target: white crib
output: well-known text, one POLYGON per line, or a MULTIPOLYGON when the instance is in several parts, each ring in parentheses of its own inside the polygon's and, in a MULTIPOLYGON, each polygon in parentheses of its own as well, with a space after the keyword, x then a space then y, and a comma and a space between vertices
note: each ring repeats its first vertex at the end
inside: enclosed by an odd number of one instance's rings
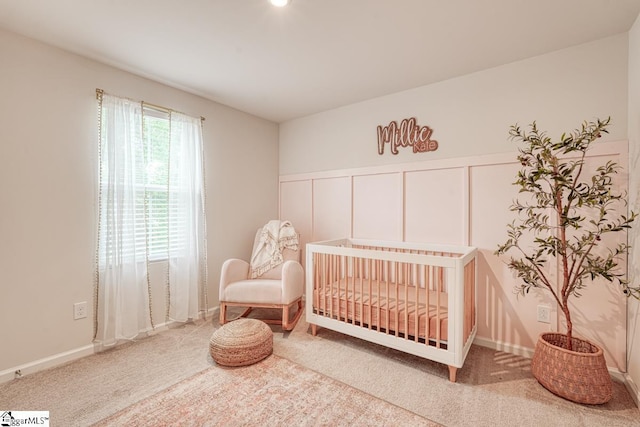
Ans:
POLYGON ((455 382, 457 369, 462 367, 476 333, 476 248, 471 247, 352 239, 343 239, 306 244, 306 317, 314 336, 320 326, 448 365, 450 381, 455 382))

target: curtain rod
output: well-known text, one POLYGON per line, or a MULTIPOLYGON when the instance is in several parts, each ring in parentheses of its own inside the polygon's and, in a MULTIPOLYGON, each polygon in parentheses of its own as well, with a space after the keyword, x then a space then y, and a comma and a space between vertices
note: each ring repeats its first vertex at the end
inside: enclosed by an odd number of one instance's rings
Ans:
MULTIPOLYGON (((176 112, 177 113, 184 114, 182 112, 165 107, 150 103, 145 101, 141 101, 143 105, 156 110, 162 111, 168 113, 176 112)), ((105 92, 101 89, 100 88, 96 88, 96 99, 100 99, 105 92)), ((200 117, 201 121, 206 121, 205 117, 201 116, 200 117)))

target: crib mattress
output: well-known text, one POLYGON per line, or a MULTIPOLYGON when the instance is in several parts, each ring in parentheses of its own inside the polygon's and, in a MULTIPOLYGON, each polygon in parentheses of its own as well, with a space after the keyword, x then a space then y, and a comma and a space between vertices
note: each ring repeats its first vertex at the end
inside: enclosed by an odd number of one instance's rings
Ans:
POLYGON ((314 289, 313 294, 313 308, 318 314, 339 319, 377 330, 383 330, 390 334, 407 336, 419 340, 447 341, 448 333, 448 295, 444 292, 429 291, 414 286, 367 279, 362 280, 349 277, 314 289))

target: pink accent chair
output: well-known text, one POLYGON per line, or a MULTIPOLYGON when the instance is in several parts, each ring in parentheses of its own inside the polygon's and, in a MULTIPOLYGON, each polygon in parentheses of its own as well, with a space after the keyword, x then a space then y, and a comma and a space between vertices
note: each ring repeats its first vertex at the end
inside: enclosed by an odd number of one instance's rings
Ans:
MULTIPOLYGON (((250 278, 250 263, 240 259, 228 259, 223 264, 221 272, 219 291, 220 309, 220 325, 227 323, 227 307, 238 306, 247 308, 239 317, 246 317, 255 308, 276 308, 282 310, 282 319, 259 319, 266 323, 282 325, 283 330, 288 331, 295 327, 303 312, 302 299, 304 288, 304 272, 300 261, 300 250, 284 249, 283 254, 284 262, 255 279, 250 278), (297 310, 292 319, 290 313, 292 308, 297 303, 297 310)), ((261 227, 256 234, 253 247, 259 242, 261 227)))

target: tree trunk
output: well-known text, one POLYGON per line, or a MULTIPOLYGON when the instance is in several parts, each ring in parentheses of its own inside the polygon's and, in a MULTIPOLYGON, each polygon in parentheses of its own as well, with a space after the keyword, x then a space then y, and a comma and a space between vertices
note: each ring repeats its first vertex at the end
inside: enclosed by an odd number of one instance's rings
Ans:
POLYGON ((570 312, 568 305, 568 301, 565 300, 562 309, 566 319, 567 325, 567 340, 566 349, 570 351, 572 351, 572 324, 570 312))

